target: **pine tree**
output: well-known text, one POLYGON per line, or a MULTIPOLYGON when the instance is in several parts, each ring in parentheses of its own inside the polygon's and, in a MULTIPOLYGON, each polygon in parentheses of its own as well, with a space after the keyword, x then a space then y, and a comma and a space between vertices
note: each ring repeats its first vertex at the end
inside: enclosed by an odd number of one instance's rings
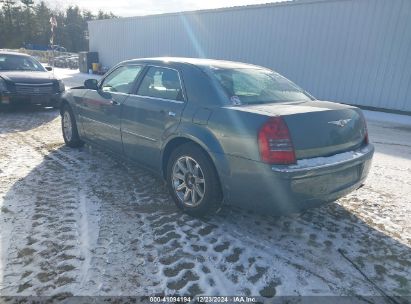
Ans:
POLYGON ((22 21, 23 29, 22 34, 23 32, 23 36, 22 39, 24 43, 22 44, 26 45, 28 43, 33 43, 34 33, 34 26, 33 28, 34 22, 34 17, 32 12, 32 8, 34 4, 33 0, 22 0, 20 1, 24 6, 24 10, 23 14, 24 14, 22 21))
POLYGON ((51 16, 51 12, 49 8, 47 6, 44 1, 42 1, 34 7, 35 17, 35 28, 34 39, 38 44, 43 45, 48 45, 50 40, 51 32, 50 22, 49 21, 51 16))
POLYGON ((70 6, 64 10, 52 11, 47 5, 45 1, 41 1, 35 5, 34 0, 0 0, 0 48, 18 48, 32 44, 45 46, 49 45, 51 36, 51 28, 49 20, 52 15, 56 17, 58 26, 55 30, 55 39, 54 43, 66 47, 67 50, 76 52, 88 49, 88 42, 85 37, 85 31, 87 31, 87 21, 98 19, 116 18, 113 14, 99 11, 97 16, 86 10, 82 10, 76 6, 70 6))

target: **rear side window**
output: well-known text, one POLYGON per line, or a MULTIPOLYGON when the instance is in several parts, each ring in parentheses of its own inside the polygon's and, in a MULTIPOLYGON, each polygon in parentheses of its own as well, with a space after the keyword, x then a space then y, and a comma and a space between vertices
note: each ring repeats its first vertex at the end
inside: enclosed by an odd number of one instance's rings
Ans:
POLYGON ((118 68, 108 75, 104 80, 101 87, 102 91, 110 92, 129 93, 132 88, 134 82, 137 77, 141 71, 143 67, 136 65, 131 65, 129 66, 122 66, 118 68))
POLYGON ((150 67, 148 71, 144 77, 138 90, 138 95, 151 97, 171 100, 182 101, 183 99, 183 93, 181 84, 178 72, 176 70, 172 69, 157 67, 150 67))

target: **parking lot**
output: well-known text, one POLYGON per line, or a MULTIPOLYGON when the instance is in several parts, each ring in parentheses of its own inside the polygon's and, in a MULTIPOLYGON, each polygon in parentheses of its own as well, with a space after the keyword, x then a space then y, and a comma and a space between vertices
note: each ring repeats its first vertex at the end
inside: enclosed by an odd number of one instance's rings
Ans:
MULTIPOLYGON (((246 295, 270 297, 277 295, 339 295, 382 296, 382 300, 393 301, 392 296, 411 296, 411 117, 366 111, 370 140, 375 144, 376 152, 370 174, 364 187, 337 201, 316 209, 284 217, 264 216, 226 206, 215 216, 200 220, 184 215, 176 209, 163 183, 148 172, 115 159, 96 148, 87 146, 80 149, 71 149, 64 146, 61 134, 58 111, 50 109, 21 109, 11 112, 0 112, 0 295, 111 295, 122 296, 163 294, 246 295)), ((66 77, 71 86, 80 84, 88 75, 70 74, 66 77)))

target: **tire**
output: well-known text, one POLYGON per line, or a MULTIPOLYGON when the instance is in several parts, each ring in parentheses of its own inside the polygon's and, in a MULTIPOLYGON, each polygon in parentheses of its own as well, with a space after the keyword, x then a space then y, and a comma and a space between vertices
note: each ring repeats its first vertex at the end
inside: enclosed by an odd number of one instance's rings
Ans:
POLYGON ((214 212, 218 210, 222 201, 222 194, 221 187, 217 173, 213 163, 205 151, 198 146, 192 143, 187 143, 176 148, 172 153, 168 161, 167 168, 167 186, 178 208, 192 216, 200 217, 214 212))
POLYGON ((63 138, 66 145, 73 148, 77 147, 81 147, 84 144, 80 139, 78 132, 77 126, 72 109, 66 104, 63 107, 61 114, 62 130, 63 138))

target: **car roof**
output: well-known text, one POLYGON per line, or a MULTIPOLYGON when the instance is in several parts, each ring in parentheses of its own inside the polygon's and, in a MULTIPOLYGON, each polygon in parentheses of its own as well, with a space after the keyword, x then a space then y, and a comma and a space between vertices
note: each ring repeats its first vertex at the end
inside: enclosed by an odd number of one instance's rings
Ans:
POLYGON ((122 63, 144 63, 155 64, 168 63, 183 64, 187 64, 196 66, 204 68, 212 68, 210 67, 219 68, 263 68, 260 66, 238 62, 222 60, 211 59, 197 58, 175 57, 155 57, 151 58, 143 58, 128 60, 122 63))
POLYGON ((14 55, 18 56, 31 57, 30 55, 22 53, 9 51, 0 51, 0 55, 14 55))

